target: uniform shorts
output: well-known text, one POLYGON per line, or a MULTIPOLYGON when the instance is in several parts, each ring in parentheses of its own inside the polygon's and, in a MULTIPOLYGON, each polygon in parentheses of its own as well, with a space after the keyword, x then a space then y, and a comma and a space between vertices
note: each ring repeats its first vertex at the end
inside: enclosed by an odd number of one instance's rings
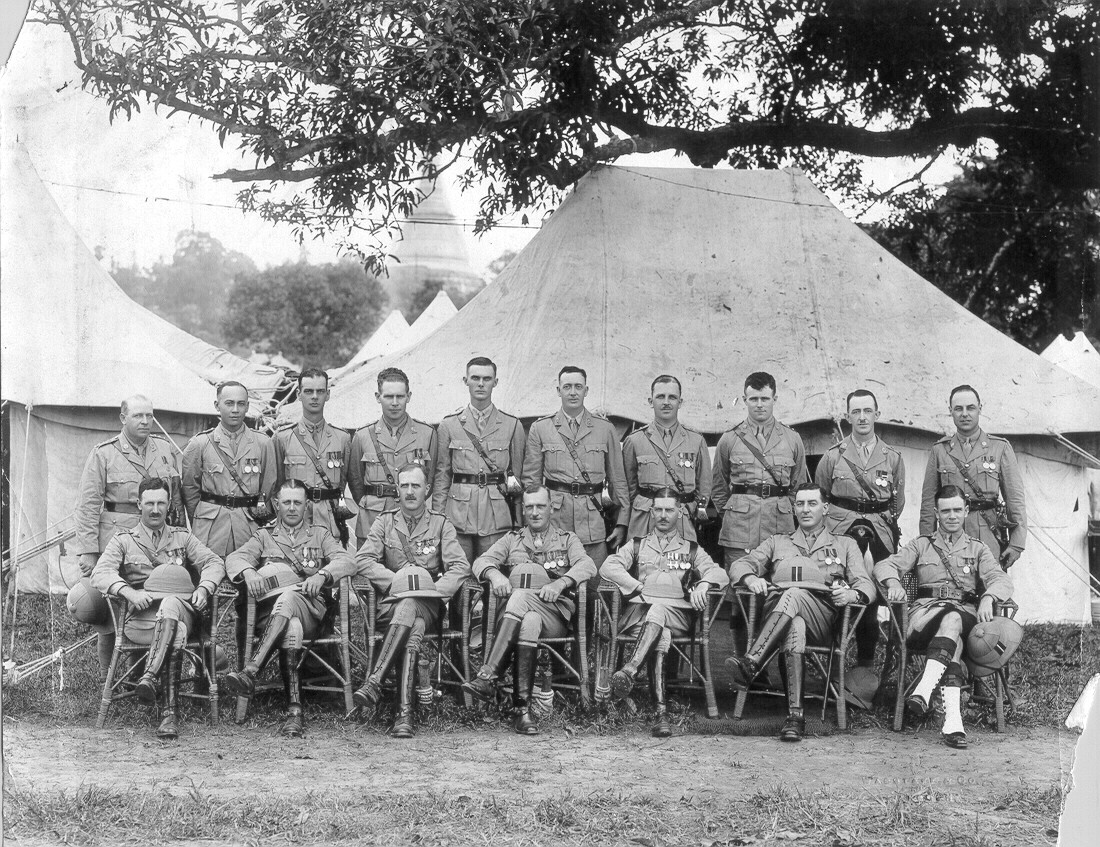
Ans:
POLYGON ((940 621, 948 613, 952 611, 958 612, 962 619, 962 636, 964 640, 977 622, 976 611, 973 607, 946 600, 938 600, 927 603, 921 603, 910 608, 906 633, 906 642, 909 649, 924 650, 935 635, 940 621))

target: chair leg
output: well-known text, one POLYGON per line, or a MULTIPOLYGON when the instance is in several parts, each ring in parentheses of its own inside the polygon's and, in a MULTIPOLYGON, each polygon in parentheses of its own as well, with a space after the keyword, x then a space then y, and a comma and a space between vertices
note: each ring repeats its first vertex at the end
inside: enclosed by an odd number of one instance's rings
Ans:
POLYGON ((998 670, 994 672, 994 688, 993 692, 996 726, 997 733, 1005 733, 1005 711, 1004 706, 1005 692, 1007 688, 1002 671, 998 670))

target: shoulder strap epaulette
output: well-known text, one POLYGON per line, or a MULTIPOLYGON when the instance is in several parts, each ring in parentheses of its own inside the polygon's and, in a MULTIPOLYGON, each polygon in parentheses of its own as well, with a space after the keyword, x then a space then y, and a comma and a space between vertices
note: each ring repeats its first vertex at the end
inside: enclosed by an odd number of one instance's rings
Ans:
POLYGON ((218 427, 214 426, 204 430, 200 431, 197 435, 209 435, 218 427))
POLYGON ((451 413, 444 415, 444 419, 459 417, 466 407, 464 406, 457 409, 451 413))
POLYGON ((399 510, 399 507, 395 507, 391 509, 384 510, 380 513, 380 517, 382 515, 396 514, 399 510))
POLYGON ((435 428, 432 424, 426 422, 419 419, 413 418, 410 415, 410 420, 413 422, 429 428, 435 428))
POLYGON ((164 441, 171 441, 168 437, 160 433, 150 433, 148 437, 164 441))
POLYGON ((554 412, 543 416, 536 419, 536 422, 546 420, 552 420, 558 412, 554 412))
POLYGON ((954 436, 952 435, 945 435, 935 442, 935 444, 942 444, 950 442, 954 436))
POLYGON ((295 427, 298 422, 288 421, 280 424, 276 427, 277 431, 281 431, 295 427))
POLYGON ((995 441, 1004 442, 1008 443, 1008 439, 1002 436, 985 433, 986 438, 987 438, 991 441, 995 441))
POLYGON ((96 443, 96 448, 108 446, 118 441, 119 436, 117 435, 97 444, 96 443))

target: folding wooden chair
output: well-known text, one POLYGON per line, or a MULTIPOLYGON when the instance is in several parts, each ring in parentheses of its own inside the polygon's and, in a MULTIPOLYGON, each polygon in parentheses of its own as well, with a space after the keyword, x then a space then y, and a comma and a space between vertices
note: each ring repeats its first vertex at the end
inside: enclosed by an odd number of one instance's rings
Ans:
MULTIPOLYGON (((897 732, 903 730, 905 718, 905 700, 918 683, 924 667, 924 655, 910 652, 905 639, 908 624, 910 604, 917 598, 917 580, 914 572, 909 572, 900 580, 908 595, 905 603, 890 603, 890 636, 887 640, 883 680, 895 677, 895 698, 893 714, 893 730, 897 732)), ((972 700, 989 699, 994 710, 996 732, 1004 733, 1006 725, 1005 701, 1014 706, 1008 684, 1009 664, 986 677, 969 676, 972 700)), ((1003 603, 994 602, 994 614, 1014 618, 1019 606, 1010 599, 1003 603)), ((886 602, 884 594, 882 602, 886 602)))
MULTIPOLYGON (((843 607, 834 628, 833 639, 829 645, 817 646, 806 645, 805 658, 818 672, 824 681, 822 695, 822 721, 826 715, 830 696, 835 700, 838 729, 847 730, 847 705, 844 693, 847 662, 855 630, 867 607, 859 604, 850 604, 843 607)), ((758 633, 758 626, 762 621, 763 602, 766 596, 756 594, 743 587, 732 588, 734 601, 745 617, 748 643, 750 647, 758 633)), ((785 695, 782 691, 755 687, 748 690, 737 690, 733 718, 740 719, 750 693, 759 693, 773 695, 785 695)), ((804 698, 819 696, 811 692, 803 691, 804 698)))
MULTIPOLYGON (((669 690, 692 693, 703 691, 709 718, 719 717, 713 679, 713 670, 710 653, 710 632, 726 593, 725 589, 712 589, 707 592, 707 608, 702 612, 695 612, 695 624, 689 635, 672 637, 669 656, 678 660, 678 675, 665 681, 669 690)), ((623 599, 618 587, 605 580, 599 585, 594 624, 597 643, 596 702, 604 702, 610 693, 610 677, 616 667, 622 666, 622 652, 633 647, 637 638, 620 635, 619 628, 623 599)))
MULTIPOLYGON (((461 688, 462 683, 471 677, 470 645, 471 609, 482 587, 471 577, 464 582, 451 602, 459 601, 459 628, 453 629, 448 608, 443 611, 439 630, 425 635, 426 641, 430 642, 435 650, 432 673, 432 687, 461 688)), ((350 648, 353 655, 365 668, 364 676, 373 669, 375 653, 386 634, 377 628, 377 596, 369 580, 361 577, 349 577, 350 590, 356 596, 360 619, 355 631, 362 632, 361 642, 351 641, 350 648)), ((471 696, 462 691, 465 704, 472 707, 473 703, 471 696)), ((395 661, 387 676, 396 672, 400 665, 395 661)), ((351 632, 351 623, 349 619, 345 632, 351 632)))
MULTIPOLYGON (((302 668, 308 660, 323 670, 302 676, 300 683, 301 692, 343 693, 345 712, 349 712, 354 708, 349 630, 350 626, 349 598, 351 577, 345 577, 338 581, 335 612, 324 620, 319 638, 303 641, 302 668), (330 660, 332 647, 336 650, 338 668, 330 660)), ((238 660, 238 668, 244 668, 263 635, 256 632, 257 599, 246 592, 245 613, 245 629, 242 654, 238 660)), ((284 684, 281 679, 258 682, 253 695, 237 696, 236 719, 238 723, 244 721, 252 697, 257 693, 283 688, 284 684)), ((278 650, 280 668, 286 661, 281 646, 278 650)))
MULTIPOLYGON (((583 708, 587 710, 592 706, 592 695, 589 677, 587 628, 586 624, 587 584, 583 581, 577 588, 576 605, 570 625, 571 631, 562 637, 554 638, 540 637, 538 643, 540 668, 544 667, 542 659, 546 658, 549 668, 549 681, 553 690, 560 692, 576 692, 583 708)), ((485 638, 483 656, 487 656, 491 652, 500 605, 500 601, 490 590, 485 613, 485 638)))
MULTIPOLYGON (((233 592, 222 583, 214 592, 207 608, 200 616, 200 623, 196 632, 191 632, 183 652, 184 657, 188 659, 191 671, 180 679, 180 697, 188 699, 204 701, 209 705, 212 724, 219 722, 219 689, 216 670, 216 635, 232 607, 233 592)), ((144 664, 141 660, 149 652, 149 645, 132 641, 125 635, 125 627, 132 610, 129 602, 123 598, 109 595, 107 598, 115 631, 115 644, 102 688, 100 705, 96 722, 96 729, 103 728, 112 705, 135 696, 134 689, 143 671, 144 664)))

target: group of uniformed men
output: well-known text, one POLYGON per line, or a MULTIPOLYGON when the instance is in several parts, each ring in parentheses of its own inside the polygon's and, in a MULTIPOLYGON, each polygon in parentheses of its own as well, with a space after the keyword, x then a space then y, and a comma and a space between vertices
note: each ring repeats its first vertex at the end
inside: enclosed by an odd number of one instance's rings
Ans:
POLYGON ((873 608, 879 598, 906 601, 900 578, 914 570, 918 588, 905 638, 927 656, 924 673, 907 706, 923 715, 938 684, 943 691, 945 743, 965 747, 958 692, 966 677, 961 655, 967 632, 1012 593, 1007 571, 1023 550, 1026 520, 1020 475, 1010 443, 981 430, 979 392, 963 384, 948 396, 956 433, 933 444, 923 482, 919 537, 899 548, 898 518, 905 505, 902 454, 875 434, 881 413, 873 392, 856 389, 846 399, 851 433, 825 451, 810 482, 802 438, 775 418, 776 382, 769 373, 752 373, 743 384, 748 418, 721 436, 713 465, 704 437, 678 422, 683 390, 674 375, 659 375, 651 385, 652 422, 619 441, 612 423, 586 409, 587 372, 564 366, 558 376, 559 411, 535 421, 526 435, 521 421, 493 405, 497 365, 479 356, 465 367, 470 403, 434 427, 410 417, 411 383, 401 370, 385 369, 376 378, 380 419, 351 433, 327 423, 328 375, 308 368, 298 378, 302 418, 269 436, 247 427, 248 389, 235 381, 217 387, 218 426, 192 437, 178 464, 173 442, 152 432, 154 407, 140 395, 121 404, 122 432, 94 449, 83 472, 75 542, 84 576, 69 602, 100 630, 100 660, 106 667, 115 646, 100 592, 122 596, 131 604, 125 636, 149 647, 137 695, 153 705, 164 691, 159 737, 175 738, 181 649, 223 576, 259 601, 259 645, 225 683, 237 695, 250 695, 269 656, 285 649, 290 699, 284 734, 302 733, 298 672, 305 644, 319 633, 336 581, 352 573, 368 578, 381 598, 377 623, 386 629, 375 662, 353 698, 363 708, 379 703, 386 673, 397 664, 398 706, 392 736, 411 736, 416 656, 424 636, 437 630, 447 601, 472 573, 503 603, 490 651, 464 690, 483 701, 496 697, 497 679, 512 656, 515 730, 528 735, 539 731, 529 706, 539 638, 566 635, 576 609, 576 587, 602 576, 628 600, 619 633, 635 639, 633 650, 611 678, 611 695, 625 698, 647 664, 657 711, 654 735, 671 735, 664 694, 664 661, 672 638, 688 633, 710 590, 735 587, 764 596, 764 620, 744 655, 727 660, 738 687, 747 687, 770 660, 780 655, 789 702, 782 740, 801 740, 803 656, 807 646, 829 644, 839 609, 854 602, 871 606, 857 634, 857 671, 872 667, 879 630, 873 608), (718 518, 724 569, 698 545, 697 526, 718 518), (349 488, 358 514, 344 504, 349 488))

